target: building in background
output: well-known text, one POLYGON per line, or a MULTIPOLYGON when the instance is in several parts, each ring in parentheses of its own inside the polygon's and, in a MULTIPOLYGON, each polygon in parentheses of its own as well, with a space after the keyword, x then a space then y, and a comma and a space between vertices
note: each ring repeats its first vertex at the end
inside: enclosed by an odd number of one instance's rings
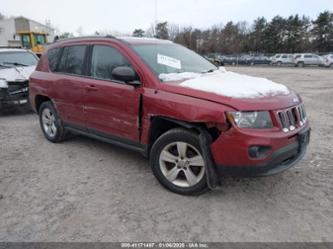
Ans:
POLYGON ((48 41, 53 41, 54 37, 54 29, 48 26, 24 17, 14 17, 16 18, 11 18, 0 20, 0 46, 17 47, 22 47, 27 49, 31 49, 34 53, 40 54, 44 49, 48 41))

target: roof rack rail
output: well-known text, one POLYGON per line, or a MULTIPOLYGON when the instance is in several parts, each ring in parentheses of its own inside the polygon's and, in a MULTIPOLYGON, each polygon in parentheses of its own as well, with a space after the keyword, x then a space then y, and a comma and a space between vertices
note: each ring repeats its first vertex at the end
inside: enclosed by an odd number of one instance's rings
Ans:
POLYGON ((115 36, 111 35, 102 36, 100 35, 97 35, 93 36, 80 36, 76 37, 64 38, 60 38, 55 41, 56 42, 66 41, 80 39, 100 39, 107 38, 118 39, 115 36))

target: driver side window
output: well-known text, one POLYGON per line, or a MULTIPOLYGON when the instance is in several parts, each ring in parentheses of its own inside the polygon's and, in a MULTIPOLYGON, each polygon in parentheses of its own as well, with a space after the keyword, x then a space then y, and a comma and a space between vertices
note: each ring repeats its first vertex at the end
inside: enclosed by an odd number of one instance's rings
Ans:
POLYGON ((129 67, 131 66, 127 59, 114 48, 110 46, 102 45, 94 45, 92 53, 91 65, 90 74, 93 78, 100 79, 112 80, 113 79, 112 74, 113 69, 120 66, 125 66, 129 67))

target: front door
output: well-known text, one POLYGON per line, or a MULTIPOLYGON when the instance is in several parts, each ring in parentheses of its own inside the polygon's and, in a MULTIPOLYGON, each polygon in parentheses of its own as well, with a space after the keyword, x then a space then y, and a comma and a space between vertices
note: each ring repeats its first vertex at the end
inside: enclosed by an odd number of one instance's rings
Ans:
POLYGON ((133 86, 114 80, 111 73, 114 68, 120 66, 130 66, 129 61, 116 49, 108 45, 96 45, 92 46, 91 63, 88 70, 89 79, 85 79, 84 94, 84 105, 83 109, 85 114, 86 126, 91 133, 117 139, 121 139, 139 142, 138 114, 139 110, 141 88, 133 86))

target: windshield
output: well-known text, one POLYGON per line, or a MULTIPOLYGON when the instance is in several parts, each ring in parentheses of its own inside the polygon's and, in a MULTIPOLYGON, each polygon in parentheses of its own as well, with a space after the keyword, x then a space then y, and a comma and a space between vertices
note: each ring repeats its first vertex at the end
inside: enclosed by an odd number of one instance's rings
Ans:
POLYGON ((142 44, 138 45, 137 44, 133 45, 134 49, 140 56, 150 67, 159 78, 161 74, 178 73, 190 72, 195 73, 203 73, 212 71, 217 70, 217 67, 199 55, 192 51, 182 46, 175 44, 142 44))
POLYGON ((32 53, 26 52, 0 52, 0 66, 6 67, 25 66, 32 66, 37 65, 38 60, 37 59, 32 53))
POLYGON ((39 44, 42 45, 44 45, 46 42, 45 35, 39 34, 34 34, 35 46, 39 44))

